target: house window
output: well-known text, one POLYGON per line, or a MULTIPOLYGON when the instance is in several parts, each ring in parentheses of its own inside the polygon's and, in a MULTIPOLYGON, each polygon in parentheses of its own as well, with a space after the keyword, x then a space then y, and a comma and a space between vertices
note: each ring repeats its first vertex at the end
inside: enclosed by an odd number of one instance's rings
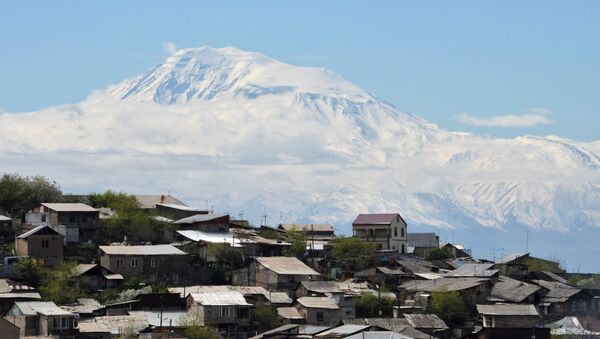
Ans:
POLYGON ((49 240, 47 239, 42 239, 41 246, 43 248, 49 248, 49 240))
POLYGON ((138 265, 138 259, 136 258, 132 258, 131 261, 131 267, 137 267, 138 265))
POLYGON ((75 221, 75 215, 70 215, 69 217, 69 221, 70 223, 74 223, 75 221))
POLYGON ((42 214, 41 216, 41 220, 42 222, 46 222, 46 214, 42 214))
POLYGON ((369 236, 370 238, 374 238, 374 232, 371 228, 369 231, 369 236))
POLYGON ((157 280, 157 276, 156 274, 152 274, 151 276, 151 280, 152 282, 156 282, 157 280))
POLYGON ((405 246, 403 243, 401 246, 401 253, 405 253, 405 246))
POLYGON ((400 217, 398 216, 397 215, 396 220, 399 224, 400 220, 400 217))
POLYGON ((115 267, 119 268, 123 267, 123 260, 121 259, 116 259, 115 262, 115 267))
POLYGON ((402 226, 401 231, 401 237, 403 238, 405 235, 404 229, 402 226))
POLYGON ((394 229, 394 236, 397 237, 398 235, 398 230, 396 226, 394 229))
POLYGON ((323 322, 324 320, 324 313, 322 312, 317 312, 316 317, 317 322, 323 322))
POLYGON ((159 258, 151 258, 151 263, 150 261, 151 267, 155 268, 158 267, 159 264, 158 259, 159 258))

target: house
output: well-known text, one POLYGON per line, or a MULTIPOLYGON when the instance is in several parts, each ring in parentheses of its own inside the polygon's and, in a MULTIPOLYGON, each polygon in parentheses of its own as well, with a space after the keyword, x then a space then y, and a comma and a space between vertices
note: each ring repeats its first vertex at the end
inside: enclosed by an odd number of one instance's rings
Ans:
POLYGON ((128 330, 133 330, 137 332, 142 331, 149 327, 149 322, 145 314, 140 314, 138 311, 133 314, 116 315, 106 316, 97 316, 93 318, 79 321, 78 324, 79 331, 83 338, 88 338, 111 339, 128 330))
POLYGON ((355 299, 363 292, 376 293, 376 291, 370 290, 366 283, 350 283, 334 281, 302 281, 296 292, 296 296, 299 297, 308 296, 331 297, 339 307, 340 309, 342 319, 348 319, 356 317, 355 299))
POLYGON ((408 252, 420 257, 424 258, 428 257, 432 250, 439 249, 439 237, 434 233, 407 233, 407 240, 408 252))
POLYGON ((442 333, 443 333, 449 330, 449 328, 444 321, 434 314, 404 314, 404 317, 412 327, 419 331, 430 335, 433 337, 440 337, 442 333))
POLYGON ((294 301, 284 292, 278 292, 268 291, 262 287, 258 286, 243 286, 221 285, 196 285, 194 286, 186 286, 169 288, 170 293, 179 293, 181 298, 185 298, 190 293, 211 293, 235 291, 240 292, 249 303, 254 304, 261 302, 268 302, 274 305, 290 305, 294 301))
POLYGON ((343 338, 368 331, 372 327, 369 325, 365 325, 343 324, 345 325, 338 326, 319 333, 314 336, 316 338, 343 338))
POLYGON ((60 232, 65 238, 68 243, 78 243, 81 241, 94 240, 96 237, 96 233, 99 222, 99 210, 82 203, 44 203, 28 212, 25 217, 26 223, 35 226, 45 224, 52 226, 60 232))
POLYGON ((9 279, 0 279, 0 314, 5 314, 16 301, 32 301, 41 300, 41 296, 34 288, 24 284, 18 283, 9 279))
POLYGON ((416 277, 416 275, 421 273, 425 274, 432 273, 436 273, 440 272, 439 267, 431 262, 418 257, 403 255, 396 261, 396 265, 401 268, 407 277, 416 277))
POLYGON ((316 325, 324 325, 335 326, 343 319, 340 311, 340 307, 336 304, 334 299, 329 297, 313 297, 305 296, 297 299, 296 302, 296 307, 300 315, 305 319, 307 324, 316 325))
POLYGON ((476 305, 477 311, 480 315, 482 319, 482 329, 477 334, 478 339, 512 338, 519 339, 541 338, 550 339, 550 329, 538 327, 542 320, 534 305, 516 304, 496 304, 494 305, 476 305))
POLYGON ((459 244, 454 244, 446 243, 439 248, 446 253, 449 257, 456 258, 462 258, 471 257, 471 255, 470 250, 466 250, 463 245, 459 244))
POLYGON ((386 214, 359 214, 352 224, 353 236, 359 237, 363 241, 374 243, 379 250, 393 250, 402 253, 407 253, 407 224, 399 214, 395 213, 390 213, 386 214))
POLYGON ((10 242, 12 242, 14 238, 15 234, 12 223, 12 219, 9 217, 0 214, 0 243, 2 244, 10 242))
MULTIPOLYGON (((344 324, 352 324, 361 325, 363 324, 372 326, 371 332, 373 332, 373 328, 378 328, 396 333, 404 336, 401 338, 428 339, 432 339, 431 335, 420 331, 410 325, 410 324, 406 318, 402 317, 403 318, 367 318, 347 319, 343 320, 344 324)), ((390 336, 385 336, 382 338, 395 338, 390 336)))
POLYGON ((97 264, 80 264, 72 268, 75 276, 85 277, 86 286, 91 290, 104 290, 117 287, 125 278, 120 274, 115 273, 97 264))
POLYGON ((572 315, 576 315, 579 313, 586 314, 595 311, 597 311, 591 308, 598 305, 588 305, 589 301, 582 289, 578 289, 566 284, 555 282, 550 282, 543 280, 535 280, 531 281, 542 288, 542 295, 539 306, 544 315, 561 316, 572 315))
POLYGON ((154 215, 163 217, 174 220, 177 220, 197 215, 209 214, 210 211, 203 209, 195 208, 183 205, 178 204, 166 203, 156 203, 155 206, 154 215))
POLYGON ((395 286, 399 284, 403 278, 407 275, 401 268, 397 267, 387 267, 377 266, 379 267, 374 267, 355 273, 353 277, 363 280, 376 284, 385 283, 386 286, 395 286))
POLYGON ((538 286, 523 282, 504 276, 500 276, 497 282, 493 285, 489 300, 496 302, 521 303, 533 304, 538 301, 538 292, 542 289, 538 286))
POLYGON ((61 305, 60 308, 69 312, 71 312, 77 315, 77 319, 90 318, 95 317, 99 312, 97 311, 103 308, 103 306, 97 300, 88 298, 78 298, 76 302, 71 304, 65 305, 61 305))
POLYGON ((53 302, 48 301, 31 301, 27 302, 16 302, 10 309, 5 316, 8 321, 19 327, 21 336, 43 336, 60 335, 62 338, 66 336, 75 336, 78 332, 76 320, 76 315, 60 308, 53 302))
POLYGON ((516 278, 521 278, 527 276, 528 272, 528 265, 529 253, 516 253, 504 257, 494 265, 494 268, 498 269, 501 275, 505 275, 510 276, 516 278))
POLYGON ((497 280, 499 272, 497 269, 491 269, 495 264, 488 264, 478 263, 474 264, 470 263, 468 264, 464 264, 458 268, 449 272, 443 275, 446 277, 468 277, 489 278, 495 281, 497 280))
POLYGON ((411 300, 417 300, 421 298, 428 298, 432 292, 458 292, 463 299, 466 305, 474 305, 479 302, 485 302, 490 293, 491 287, 490 280, 485 278, 447 278, 443 278, 428 280, 415 280, 405 282, 399 286, 399 289, 407 291, 411 300))
POLYGON ((181 279, 186 279, 189 275, 191 269, 190 256, 186 253, 170 245, 120 246, 100 246, 100 265, 104 268, 110 271, 121 275, 125 278, 134 277, 138 277, 156 281, 160 280, 166 282, 170 282, 177 285, 181 279))
POLYGON ((172 223, 180 229, 189 229, 202 231, 209 232, 228 232, 230 224, 230 216, 227 214, 197 214, 190 217, 183 218, 175 221, 172 223))
POLYGON ((203 325, 215 327, 228 336, 240 332, 245 332, 250 323, 252 315, 252 304, 248 304, 241 292, 235 291, 224 291, 222 292, 194 292, 189 294, 186 301, 188 312, 196 315, 203 325))
POLYGON ((280 224, 277 229, 284 232, 290 232, 295 231, 302 232, 305 236, 308 250, 320 251, 324 251, 327 246, 329 246, 331 241, 335 239, 334 227, 330 224, 280 224))
POLYGON ((51 227, 47 225, 41 225, 16 237, 16 247, 15 249, 17 256, 24 256, 34 259, 39 265, 46 266, 52 266, 63 260, 63 254, 64 238, 61 234, 51 227))
POLYGON ((295 291, 302 281, 315 280, 320 274, 295 257, 257 257, 246 267, 234 272, 232 281, 234 285, 251 286, 261 286, 271 291, 275 290, 286 291, 295 291))
POLYGON ((169 194, 165 195, 134 195, 135 198, 140 208, 145 211, 148 212, 152 211, 156 209, 156 204, 166 204, 184 206, 188 206, 180 200, 174 197, 169 194))

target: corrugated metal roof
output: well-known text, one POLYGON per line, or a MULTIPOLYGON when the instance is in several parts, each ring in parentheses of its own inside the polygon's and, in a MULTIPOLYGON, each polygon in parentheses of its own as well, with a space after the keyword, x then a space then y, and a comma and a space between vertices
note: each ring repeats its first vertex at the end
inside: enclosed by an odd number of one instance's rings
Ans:
POLYGON ((155 208, 155 205, 159 203, 173 204, 175 205, 188 206, 176 198, 172 196, 167 194, 168 195, 134 195, 138 203, 142 209, 148 209, 155 208))
POLYGON ((329 224, 280 224, 279 227, 284 230, 287 231, 296 230, 301 231, 312 232, 310 231, 319 232, 329 232, 333 233, 334 231, 333 225, 329 224))
POLYGON ((367 331, 358 333, 345 337, 347 339, 410 339, 415 338, 411 336, 407 336, 402 334, 389 331, 367 331))
POLYGON ((335 303, 334 299, 327 297, 311 297, 305 296, 297 299, 298 303, 307 308, 333 309, 339 309, 339 306, 335 303))
POLYGON ((25 239, 32 235, 37 233, 47 228, 49 229, 57 235, 63 236, 61 234, 54 229, 48 225, 40 225, 16 237, 19 239, 25 239))
POLYGON ((410 325, 416 328, 439 329, 444 330, 449 328, 444 321, 434 314, 404 314, 405 319, 406 318, 410 325))
POLYGON ((154 245, 132 246, 124 246, 120 245, 116 246, 99 246, 100 250, 109 255, 186 255, 188 254, 171 245, 162 244, 160 245, 154 245))
POLYGON ((137 331, 144 329, 149 325, 146 316, 139 313, 135 315, 105 316, 95 317, 90 320, 82 320, 78 321, 79 333, 109 333, 113 335, 118 335, 127 329, 132 328, 137 331))
POLYGON ((495 264, 464 264, 458 268, 445 274, 444 277, 491 277, 497 274, 500 270, 495 270, 489 269, 495 264))
POLYGON ((225 217, 229 217, 229 215, 227 214, 199 214, 181 219, 174 222, 176 224, 190 224, 202 222, 205 222, 225 217))
POLYGON ((295 307, 280 307, 276 309, 279 316, 285 319, 304 319, 304 318, 295 307))
POLYGON ((156 203, 155 205, 183 211, 193 212, 197 212, 201 213, 204 212, 208 212, 208 210, 204 209, 196 208, 178 204, 166 203, 156 203))
POLYGON ((204 306, 251 306, 251 304, 247 303, 242 293, 235 291, 229 291, 225 292, 221 292, 199 293, 191 293, 191 296, 194 301, 204 306))
POLYGON ((157 327, 161 326, 161 316, 162 318, 162 327, 169 327, 171 326, 176 327, 180 324, 180 319, 184 318, 188 314, 186 311, 174 310, 164 310, 162 311, 129 311, 128 313, 134 316, 145 317, 149 325, 157 327))
POLYGON ((420 291, 424 292, 441 291, 458 291, 476 287, 489 281, 488 279, 482 278, 439 278, 441 279, 427 280, 418 280, 408 281, 400 285, 400 288, 410 291, 420 291))
POLYGON ((316 335, 317 338, 322 337, 343 337, 364 331, 371 327, 370 325, 363 325, 347 324, 340 326, 336 327, 323 332, 316 335))
POLYGON ((23 300, 28 299, 41 299, 41 297, 39 293, 35 292, 8 292, 6 293, 1 293, 0 295, 0 299, 13 299, 17 300, 19 299, 23 300))
POLYGON ((54 302, 48 301, 30 301, 28 302, 15 302, 15 306, 19 308, 24 315, 35 315, 39 314, 46 315, 67 315, 76 316, 72 313, 64 310, 57 306, 54 302))
POLYGON ((581 289, 569 288, 559 287, 550 290, 546 295, 544 295, 541 301, 551 303, 560 303, 565 302, 569 299, 582 291, 581 289))
POLYGON ((261 265, 270 270, 278 274, 297 275, 321 275, 298 259, 294 257, 256 257, 256 261, 261 265))
POLYGON ((368 225, 381 224, 388 225, 392 223, 400 215, 397 213, 390 213, 386 214, 359 214, 353 223, 353 225, 368 225))
POLYGON ((439 248, 439 240, 438 236, 434 233, 407 233, 407 242, 409 247, 418 248, 439 248))
POLYGON ((525 283, 505 276, 500 276, 498 281, 493 287, 491 292, 491 296, 507 301, 514 302, 518 303, 523 301, 536 292, 541 288, 537 286, 532 284, 525 283))
POLYGON ((99 212, 99 210, 92 207, 88 205, 81 203, 42 203, 41 205, 49 209, 53 210, 57 212, 99 212))
POLYGON ((493 305, 476 305, 479 314, 490 315, 520 316, 540 316, 534 305, 512 304, 495 304, 493 305))
POLYGON ((196 242, 215 243, 222 243, 231 245, 234 247, 242 247, 244 243, 254 243, 254 241, 248 238, 244 238, 236 237, 232 229, 227 232, 207 232, 196 230, 178 230, 177 233, 186 238, 196 242))

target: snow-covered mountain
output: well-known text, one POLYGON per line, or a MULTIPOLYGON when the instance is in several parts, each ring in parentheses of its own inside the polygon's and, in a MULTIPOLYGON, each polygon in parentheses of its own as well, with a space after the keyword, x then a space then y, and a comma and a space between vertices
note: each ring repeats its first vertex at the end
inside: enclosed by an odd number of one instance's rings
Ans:
POLYGON ((236 214, 242 211, 256 223, 266 208, 271 221, 323 221, 335 223, 342 232, 349 232, 351 219, 359 212, 400 211, 410 224, 445 228, 496 228, 521 227, 566 232, 576 228, 600 227, 600 142, 582 143, 554 136, 525 136, 512 139, 501 139, 445 130, 430 122, 403 112, 325 69, 292 66, 260 54, 231 48, 203 48, 181 49, 146 73, 94 94, 80 104, 52 107, 34 112, 0 114, 0 157, 8 170, 42 173, 70 186, 65 189, 81 191, 117 188, 132 192, 163 192, 168 190, 201 205, 207 200, 218 210, 236 214))

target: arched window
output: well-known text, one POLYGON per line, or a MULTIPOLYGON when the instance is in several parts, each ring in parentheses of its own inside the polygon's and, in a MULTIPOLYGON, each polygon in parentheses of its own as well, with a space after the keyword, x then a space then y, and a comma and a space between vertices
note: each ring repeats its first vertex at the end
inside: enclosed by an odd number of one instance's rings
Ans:
POLYGON ((374 238, 374 232, 371 228, 369 231, 369 237, 374 238))
POLYGON ((401 231, 401 237, 404 237, 405 235, 404 229, 402 226, 401 231))
POLYGON ((401 246, 401 253, 405 253, 405 246, 403 243, 401 246))
POLYGON ((398 235, 398 230, 396 226, 394 229, 394 236, 397 237, 398 235))

